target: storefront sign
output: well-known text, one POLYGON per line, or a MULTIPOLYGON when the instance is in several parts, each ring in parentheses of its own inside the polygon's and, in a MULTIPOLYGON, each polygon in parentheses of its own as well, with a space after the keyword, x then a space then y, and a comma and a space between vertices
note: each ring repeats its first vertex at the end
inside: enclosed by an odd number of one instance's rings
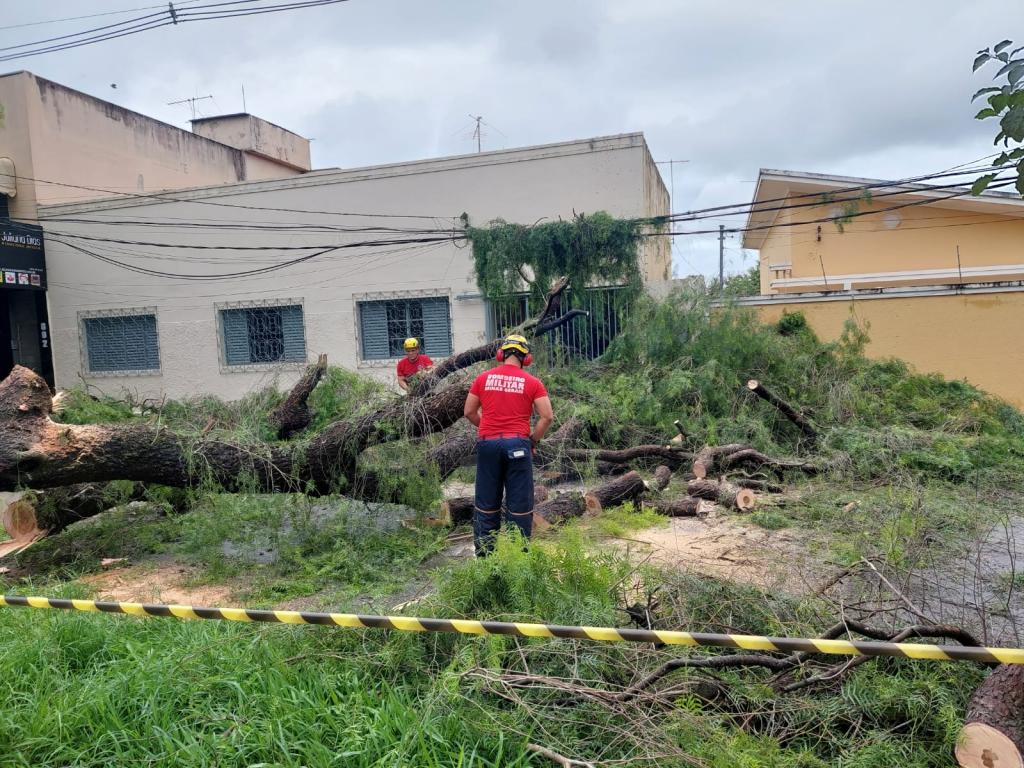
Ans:
POLYGON ((46 277, 42 229, 38 226, 23 224, 1 223, 0 228, 0 289, 46 290, 46 277))

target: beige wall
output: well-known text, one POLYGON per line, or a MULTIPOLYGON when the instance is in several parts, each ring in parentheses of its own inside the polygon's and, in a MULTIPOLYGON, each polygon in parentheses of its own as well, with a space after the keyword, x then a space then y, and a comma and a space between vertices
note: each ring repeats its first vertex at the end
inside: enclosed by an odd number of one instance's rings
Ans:
POLYGON ((251 152, 275 162, 283 163, 302 170, 310 170, 310 144, 309 140, 269 122, 248 114, 237 114, 192 121, 192 128, 195 133, 233 147, 251 152))
POLYGON ((1021 337, 1024 320, 1024 291, 1024 286, 1014 291, 985 293, 973 292, 947 295, 776 303, 754 307, 765 322, 776 322, 786 310, 803 312, 814 331, 825 341, 839 338, 845 321, 851 317, 861 324, 868 324, 869 343, 866 353, 875 358, 897 357, 906 361, 919 371, 940 373, 950 379, 964 379, 984 390, 1003 398, 1020 408, 1024 408, 1024 342, 1021 337))
MULTIPOLYGON (((42 209, 46 229, 133 240, 244 245, 325 245, 375 237, 364 233, 246 230, 186 230, 58 222, 60 218, 112 219, 177 217, 263 225, 268 223, 411 227, 456 226, 453 220, 466 212, 475 226, 499 218, 522 223, 603 210, 620 217, 644 217, 666 211, 665 187, 649 175, 650 156, 641 134, 631 134, 594 140, 363 169, 316 172, 294 179, 178 193, 194 202, 113 201, 42 209), (200 200, 241 203, 258 207, 393 214, 387 219, 205 206, 200 200), (413 214, 438 218, 401 218, 413 214)), ((279 376, 282 386, 293 381, 300 365, 226 369, 222 367, 216 305, 232 301, 302 301, 308 356, 326 351, 332 363, 392 378, 393 362, 362 362, 358 345, 356 304, 360 299, 431 295, 449 297, 455 350, 471 347, 485 338, 485 307, 473 278, 471 249, 450 244, 346 250, 262 276, 197 282, 147 277, 87 258, 54 241, 47 246, 56 384, 61 388, 77 384, 82 367, 78 324, 82 312, 151 307, 156 311, 162 368, 159 376, 90 377, 90 382, 113 394, 124 388, 148 397, 177 397, 204 392, 235 399, 279 376)), ((296 257, 296 252, 201 251, 134 246, 117 255, 139 265, 203 274, 242 270, 296 257)), ((661 272, 647 276, 661 281, 661 272)))
POLYGON ((300 173, 294 168, 243 152, 25 72, 0 77, 0 109, 4 110, 0 127, 0 156, 9 156, 15 161, 18 177, 18 196, 12 203, 12 216, 30 219, 35 218, 35 203, 50 204, 109 196, 108 190, 133 194, 233 182, 249 178, 279 178, 300 173), (43 183, 32 179, 98 188, 99 191, 43 183))
MULTIPOLYGON (((1014 268, 995 270, 991 276, 975 276, 961 281, 958 275, 895 275, 880 282, 876 279, 852 280, 851 288, 885 285, 917 285, 1021 279, 1024 274, 1024 205, 1000 215, 985 208, 984 201, 962 200, 913 206, 883 213, 880 209, 908 202, 914 198, 891 197, 860 204, 858 211, 880 211, 855 218, 840 229, 832 222, 817 224, 784 227, 789 220, 803 221, 840 215, 841 209, 833 204, 782 211, 760 250, 762 293, 842 289, 844 276, 928 270, 960 271, 1006 264, 1014 268), (816 281, 811 285, 771 287, 771 281, 777 277, 806 278, 816 281), (791 264, 791 274, 772 273, 770 265, 791 264)), ((806 197, 788 202, 807 203, 806 197)))

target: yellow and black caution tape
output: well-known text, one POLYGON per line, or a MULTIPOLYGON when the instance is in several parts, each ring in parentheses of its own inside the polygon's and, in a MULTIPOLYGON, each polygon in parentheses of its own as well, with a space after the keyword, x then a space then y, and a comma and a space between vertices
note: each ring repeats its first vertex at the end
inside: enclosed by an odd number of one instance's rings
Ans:
POLYGON ((302 624, 350 628, 392 629, 402 631, 459 633, 477 635, 510 635, 519 637, 562 638, 597 641, 619 641, 691 646, 718 647, 761 651, 806 652, 835 655, 878 656, 949 661, 962 660, 990 663, 1024 664, 1024 648, 977 647, 832 639, 796 638, 658 630, 451 619, 235 608, 225 608, 70 599, 9 595, 0 597, 0 606, 58 609, 152 617, 302 624))

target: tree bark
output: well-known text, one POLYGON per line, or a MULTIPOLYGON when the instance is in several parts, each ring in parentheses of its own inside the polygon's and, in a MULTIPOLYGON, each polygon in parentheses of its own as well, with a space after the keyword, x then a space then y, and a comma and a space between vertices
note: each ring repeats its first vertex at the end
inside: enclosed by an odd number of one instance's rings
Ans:
POLYGON ((438 467, 440 477, 442 481, 448 478, 457 468, 471 464, 476 448, 478 438, 476 430, 468 422, 456 424, 449 432, 445 440, 429 450, 426 459, 438 467))
POLYGON ((645 501, 643 506, 652 510, 659 514, 671 517, 698 517, 706 515, 712 507, 711 503, 703 499, 688 496, 680 499, 645 501))
POLYGON ((469 383, 458 381, 424 397, 397 399, 360 419, 332 424, 310 441, 278 445, 239 444, 203 437, 192 439, 179 436, 162 427, 146 425, 72 425, 55 423, 50 419, 51 399, 46 383, 34 372, 19 366, 0 384, 0 491, 26 486, 41 488, 114 480, 128 480, 187 488, 210 480, 226 491, 295 491, 318 495, 347 489, 356 481, 356 458, 369 446, 397 439, 421 437, 447 428, 461 418, 469 383))
POLYGON ((600 462, 618 463, 623 464, 639 460, 656 460, 671 465, 678 466, 684 461, 693 458, 691 454, 663 445, 642 445, 620 450, 596 449, 566 449, 566 454, 569 458, 585 461, 594 460, 600 462))
POLYGON ((599 514, 603 509, 639 499, 647 489, 647 485, 637 471, 631 471, 623 475, 607 482, 583 495, 588 514, 599 514))
POLYGON ((700 450, 693 459, 692 471, 697 479, 703 479, 712 474, 739 466, 767 467, 780 474, 785 470, 790 469, 801 471, 808 474, 813 474, 819 471, 819 467, 811 462, 797 460, 781 459, 770 457, 746 445, 740 444, 729 444, 718 446, 708 446, 700 450))
POLYGON ((327 368, 327 354, 321 354, 315 364, 309 366, 288 395, 268 416, 269 423, 276 428, 278 439, 286 439, 305 430, 311 420, 311 412, 308 405, 308 398, 319 382, 327 368))
POLYGON ((690 496, 717 502, 725 506, 742 511, 746 511, 752 508, 757 500, 753 490, 739 487, 727 482, 716 482, 704 479, 690 480, 687 486, 687 491, 690 496))
POLYGON ((964 768, 1022 768, 1024 764, 1024 665, 1004 665, 996 668, 975 692, 969 704, 963 729, 955 751, 958 762, 964 768))
POLYGON ((816 441, 818 436, 817 432, 808 419, 795 408, 780 398, 761 384, 757 379, 752 379, 747 382, 747 388, 759 397, 772 405, 798 428, 812 443, 816 441))
POLYGON ((671 482, 672 470, 669 466, 662 464, 655 468, 653 486, 654 490, 660 492, 665 490, 671 482))

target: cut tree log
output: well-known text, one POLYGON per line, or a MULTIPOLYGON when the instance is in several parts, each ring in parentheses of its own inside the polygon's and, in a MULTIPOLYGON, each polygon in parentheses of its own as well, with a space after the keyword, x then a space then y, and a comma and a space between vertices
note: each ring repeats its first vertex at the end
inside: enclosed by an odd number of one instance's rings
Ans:
POLYGON ((773 406, 798 428, 812 443, 818 439, 818 433, 807 418, 795 408, 765 387, 756 379, 750 379, 747 383, 747 389, 773 406))
POLYGON ((671 500, 659 500, 647 501, 643 503, 644 508, 650 509, 659 514, 671 517, 701 517, 707 515, 713 508, 713 503, 703 499, 688 496, 679 499, 671 500))
POLYGON ((718 446, 706 446, 695 455, 692 466, 692 471, 696 478, 703 479, 714 472, 722 458, 726 455, 743 450, 749 447, 742 444, 727 444, 718 446))
POLYGON ((98 514, 118 504, 145 498, 146 486, 142 483, 132 483, 130 488, 113 490, 106 484, 84 483, 74 485, 27 492, 7 507, 2 517, 3 527, 11 538, 17 538, 27 526, 40 530, 48 534, 58 533, 72 523, 98 514))
POLYGON ((327 369, 327 354, 320 354, 316 363, 308 367, 288 395, 268 416, 269 423, 276 428, 278 439, 286 439, 305 430, 311 421, 312 415, 308 405, 308 399, 327 369))
POLYGON ((571 493, 562 494, 537 506, 534 511, 535 524, 541 529, 586 514, 597 515, 604 509, 629 501, 637 501, 646 489, 646 485, 640 475, 633 470, 624 475, 608 481, 600 486, 583 494, 571 493))
POLYGON ((1024 665, 1011 665, 998 666, 975 692, 969 703, 963 728, 955 750, 957 760, 962 768, 1024 768, 1024 665))
POLYGON ((660 492, 665 490, 671 482, 672 470, 669 466, 662 464, 655 469, 654 475, 653 486, 654 490, 660 492))
POLYGON ((756 502, 756 497, 753 491, 727 482, 716 482, 705 479, 693 479, 687 485, 687 492, 690 496, 718 502, 724 506, 742 511, 746 511, 753 508, 756 502))
POLYGON ((631 471, 584 494, 587 513, 593 515, 599 514, 603 509, 619 505, 628 501, 635 501, 647 490, 647 486, 637 471, 631 471))

